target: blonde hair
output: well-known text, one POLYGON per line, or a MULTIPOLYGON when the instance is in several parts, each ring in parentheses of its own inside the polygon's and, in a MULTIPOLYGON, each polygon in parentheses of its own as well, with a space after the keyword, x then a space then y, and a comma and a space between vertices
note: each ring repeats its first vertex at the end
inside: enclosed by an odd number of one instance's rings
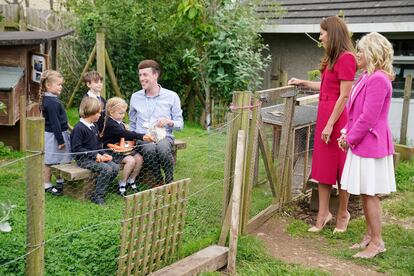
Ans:
POLYGON ((394 52, 392 45, 385 37, 380 34, 376 32, 371 32, 361 38, 357 44, 357 49, 361 50, 364 53, 367 65, 366 69, 367 69, 368 74, 371 74, 378 70, 381 70, 386 73, 391 80, 393 80, 395 76, 394 70, 392 65, 394 52))
POLYGON ((100 137, 103 137, 105 129, 106 129, 106 125, 108 117, 110 117, 112 112, 113 112, 118 109, 122 109, 121 108, 125 110, 128 108, 128 104, 125 101, 125 100, 119 97, 115 97, 111 98, 107 101, 106 106, 105 117, 104 124, 101 134, 100 132, 100 137))
POLYGON ((64 80, 63 79, 62 75, 57 71, 53 70, 46 70, 41 74, 40 81, 39 99, 39 103, 41 107, 42 106, 43 96, 46 91, 47 93, 47 86, 58 81, 60 79, 64 80))
POLYGON ((81 102, 80 105, 79 110, 79 114, 81 118, 86 118, 101 112, 101 105, 98 99, 97 99, 93 97, 84 97, 81 102))

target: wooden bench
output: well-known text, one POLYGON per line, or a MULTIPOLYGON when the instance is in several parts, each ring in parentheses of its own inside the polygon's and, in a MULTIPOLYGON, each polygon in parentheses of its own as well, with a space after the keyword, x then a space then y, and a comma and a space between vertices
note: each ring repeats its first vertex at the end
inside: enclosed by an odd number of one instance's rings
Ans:
MULTIPOLYGON (((94 173, 87 169, 81 168, 74 162, 68 164, 63 164, 55 165, 51 166, 52 174, 56 175, 60 175, 65 181, 64 194, 72 197, 82 201, 89 200, 95 188, 95 183, 96 177, 94 173)), ((141 184, 145 179, 145 183, 151 187, 154 183, 153 175, 149 171, 141 170, 138 180, 141 184)), ((175 140, 174 144, 173 153, 174 163, 176 163, 177 151, 186 148, 186 142, 181 140, 175 140)))

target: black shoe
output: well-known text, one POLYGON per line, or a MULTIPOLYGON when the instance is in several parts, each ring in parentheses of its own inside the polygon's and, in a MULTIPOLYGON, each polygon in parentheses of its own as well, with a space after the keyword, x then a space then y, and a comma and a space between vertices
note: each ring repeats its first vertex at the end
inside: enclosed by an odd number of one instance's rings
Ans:
POLYGON ((138 193, 140 191, 135 183, 128 183, 128 187, 132 192, 133 193, 138 193))
POLYGON ((126 189, 123 191, 122 191, 119 189, 118 188, 117 194, 123 197, 126 197, 127 195, 126 189))
POLYGON ((46 189, 45 190, 45 191, 55 196, 61 196, 63 195, 62 190, 58 189, 54 187, 50 187, 46 189))
POLYGON ((103 205, 105 204, 105 200, 103 198, 99 197, 97 198, 91 198, 91 201, 96 204, 99 205, 103 205))

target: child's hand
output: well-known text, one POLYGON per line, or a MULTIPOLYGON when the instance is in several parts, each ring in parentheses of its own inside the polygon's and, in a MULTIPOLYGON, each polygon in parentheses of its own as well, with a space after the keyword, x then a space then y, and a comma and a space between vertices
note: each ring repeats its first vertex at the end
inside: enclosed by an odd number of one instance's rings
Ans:
POLYGON ((102 162, 105 162, 112 161, 112 156, 108 154, 103 154, 102 157, 102 162))
POLYGON ((98 153, 96 156, 96 162, 100 163, 103 162, 103 156, 102 155, 98 153))
POLYGON ((155 142, 155 141, 154 137, 148 134, 146 134, 145 136, 144 134, 143 141, 151 142, 155 142))
POLYGON ((59 146, 58 144, 58 149, 61 150, 65 148, 65 144, 60 144, 59 146))

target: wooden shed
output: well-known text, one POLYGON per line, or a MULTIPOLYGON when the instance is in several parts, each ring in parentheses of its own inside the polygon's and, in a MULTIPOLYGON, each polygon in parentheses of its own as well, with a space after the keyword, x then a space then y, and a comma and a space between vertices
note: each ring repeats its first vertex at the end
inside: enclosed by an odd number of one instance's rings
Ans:
POLYGON ((21 96, 24 96, 25 102, 24 106, 27 116, 40 116, 39 103, 39 88, 40 76, 43 71, 50 68, 56 70, 57 46, 57 40, 73 32, 73 29, 68 31, 34 32, 0 32, 0 101, 6 106, 6 110, 0 111, 0 140, 16 149, 19 148, 22 137, 19 128, 20 108, 21 104, 20 102, 21 96))

